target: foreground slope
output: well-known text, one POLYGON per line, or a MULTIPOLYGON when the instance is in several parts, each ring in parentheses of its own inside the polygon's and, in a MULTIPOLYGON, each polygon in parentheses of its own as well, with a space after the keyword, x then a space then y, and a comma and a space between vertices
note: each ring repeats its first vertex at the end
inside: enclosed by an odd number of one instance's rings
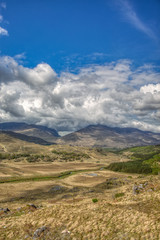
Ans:
POLYGON ((160 143, 160 134, 146 131, 142 131, 137 129, 131 128, 113 128, 101 125, 91 125, 87 127, 80 130, 67 135, 63 137, 58 141, 61 143, 66 143, 74 145, 83 146, 97 146, 113 148, 123 148, 135 146, 155 145, 160 143))

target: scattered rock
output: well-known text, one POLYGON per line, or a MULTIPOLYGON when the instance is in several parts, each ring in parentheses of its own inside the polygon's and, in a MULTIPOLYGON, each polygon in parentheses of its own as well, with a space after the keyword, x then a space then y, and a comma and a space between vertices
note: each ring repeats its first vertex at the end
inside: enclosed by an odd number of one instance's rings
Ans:
POLYGON ((37 209, 37 208, 34 204, 30 203, 27 205, 35 209, 37 209))
POLYGON ((20 207, 16 209, 18 210, 16 211, 21 211, 22 209, 22 207, 20 207))
POLYGON ((62 199, 66 199, 74 197, 70 194, 65 194, 67 195, 63 195, 62 198, 62 199))
POLYGON ((41 234, 42 233, 48 228, 45 226, 39 228, 34 232, 33 239, 38 238, 41 234))
POLYGON ((78 187, 74 187, 71 189, 69 189, 69 192, 79 192, 80 190, 80 188, 78 187))
POLYGON ((115 188, 122 186, 126 184, 125 181, 122 180, 118 178, 110 178, 106 179, 106 181, 99 184, 94 187, 95 190, 99 192, 102 192, 100 191, 105 190, 115 188))
POLYGON ((25 235, 24 239, 26 239, 30 237, 29 235, 25 235))
POLYGON ((90 176, 95 176, 95 177, 99 175, 95 173, 88 173, 90 174, 86 174, 90 176))
POLYGON ((49 192, 55 193, 56 192, 60 192, 64 190, 65 188, 64 187, 59 185, 56 185, 50 189, 49 192))
POLYGON ((70 235, 70 231, 69 231, 66 229, 62 231, 61 234, 66 235, 70 235))
POLYGON ((5 208, 2 210, 6 213, 10 211, 8 208, 5 208))
POLYGON ((153 185, 148 183, 149 182, 145 182, 143 183, 137 184, 139 185, 134 184, 133 189, 133 194, 135 195, 140 193, 141 192, 146 191, 150 192, 154 190, 154 186, 153 185))
POLYGON ((139 193, 139 189, 137 185, 133 185, 133 194, 135 195, 139 193))
POLYGON ((11 211, 7 208, 0 208, 0 212, 3 213, 7 213, 11 211))
POLYGON ((93 189, 90 190, 86 193, 92 193, 96 191, 93 189))

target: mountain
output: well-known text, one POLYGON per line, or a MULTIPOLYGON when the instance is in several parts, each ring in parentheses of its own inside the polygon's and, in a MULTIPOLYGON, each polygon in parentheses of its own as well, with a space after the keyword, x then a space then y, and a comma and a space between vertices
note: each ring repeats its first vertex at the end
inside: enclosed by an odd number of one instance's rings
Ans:
MULTIPOLYGON (((38 139, 27 139, 27 141, 24 140, 26 139, 21 140, 19 135, 17 139, 16 133, 12 132, 6 131, 0 131, 0 157, 2 153, 12 153, 10 154, 20 153, 39 154, 44 154, 42 153, 48 154, 49 148, 51 146, 45 146, 43 145, 47 145, 44 140, 40 140, 45 142, 40 142, 40 144, 38 144, 38 139), (13 133, 13 135, 11 134, 13 133)), ((28 136, 23 136, 26 137, 28 136)))
POLYGON ((1 131, 0 129, 0 134, 4 134, 14 138, 17 139, 24 141, 38 144, 43 145, 51 145, 56 143, 51 142, 53 143, 45 141, 44 139, 32 136, 29 136, 22 134, 10 131, 1 131))
POLYGON ((125 148, 135 146, 157 145, 160 144, 160 133, 155 133, 147 131, 142 131, 138 129, 132 128, 126 128, 110 127, 102 125, 91 125, 62 137, 59 136, 56 130, 49 128, 44 126, 24 123, 8 122, 6 123, 0 123, 0 131, 5 133, 15 138, 20 139, 25 141, 37 143, 43 145, 48 145, 56 143, 63 144, 80 146, 95 147, 121 148, 125 148))
MULTIPOLYGON (((4 123, 0 123, 0 131, 8 131, 13 132, 19 134, 26 135, 24 136, 19 135, 19 136, 23 138, 23 137, 27 136, 32 137, 33 141, 34 140, 33 137, 35 138, 39 138, 36 140, 39 141, 38 139, 42 139, 47 142, 50 143, 54 143, 58 137, 60 137, 57 131, 54 129, 49 128, 44 126, 32 124, 23 123, 11 122, 6 122, 4 123)), ((32 138, 27 138, 25 140, 27 141, 32 138)), ((17 136, 16 134, 17 137, 18 139, 18 134, 17 136)), ((40 142, 38 143, 42 144, 40 142)))
POLYGON ((132 128, 121 128, 115 127, 115 128, 102 125, 89 125, 89 126, 67 135, 58 140, 59 143, 63 144, 78 145, 76 146, 98 147, 119 148, 123 148, 135 146, 155 145, 160 144, 160 133, 155 133, 147 131, 142 131, 138 129, 132 128))

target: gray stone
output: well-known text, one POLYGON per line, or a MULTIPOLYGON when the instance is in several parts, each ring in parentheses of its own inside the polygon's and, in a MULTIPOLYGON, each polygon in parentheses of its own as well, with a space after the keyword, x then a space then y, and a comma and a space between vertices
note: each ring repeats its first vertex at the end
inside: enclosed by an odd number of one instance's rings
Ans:
POLYGON ((30 203, 27 205, 35 209, 37 209, 37 208, 34 204, 30 203))
POLYGON ((6 213, 11 211, 7 208, 0 208, 0 211, 6 213))
POLYGON ((63 235, 69 235, 70 233, 71 232, 66 229, 61 232, 63 235))
POLYGON ((52 193, 57 192, 61 191, 65 188, 59 185, 56 185, 50 189, 49 192, 54 192, 52 193))
POLYGON ((143 184, 139 184, 138 188, 141 189, 143 189, 143 187, 144 189, 143 184))
POLYGON ((41 234, 43 232, 48 228, 45 226, 44 226, 39 228, 34 232, 33 239, 34 239, 38 238, 41 234))
POLYGON ((99 175, 95 173, 91 173, 87 175, 93 176, 97 176, 99 175))
POLYGON ((133 193, 134 195, 138 194, 139 190, 137 185, 134 185, 133 188, 133 193))
POLYGON ((21 211, 22 209, 22 207, 20 207, 16 209, 18 210, 16 211, 21 211))
POLYGON ((25 238, 26 239, 30 237, 29 235, 25 235, 24 239, 25 238))

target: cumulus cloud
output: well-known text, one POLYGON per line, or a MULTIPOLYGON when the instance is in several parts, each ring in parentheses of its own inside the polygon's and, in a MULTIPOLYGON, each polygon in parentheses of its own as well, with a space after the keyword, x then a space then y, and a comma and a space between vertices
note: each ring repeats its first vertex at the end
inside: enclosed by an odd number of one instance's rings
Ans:
POLYGON ((52 81, 52 83, 56 81, 57 79, 57 75, 55 72, 48 64, 44 63, 38 64, 35 68, 31 69, 32 68, 26 68, 21 65, 19 65, 17 61, 13 58, 7 56, 1 57, 0 58, 0 74, 1 72, 0 82, 8 81, 19 80, 22 82, 27 82, 25 83, 38 88, 42 85, 47 84, 52 81))
POLYGON ((150 84, 146 85, 142 87, 141 87, 140 91, 144 93, 149 93, 154 94, 158 93, 159 95, 160 91, 160 84, 150 84))
POLYGON ((91 124, 102 124, 111 126, 132 127, 137 127, 144 130, 151 130, 160 132, 159 122, 160 118, 160 84, 158 83, 160 78, 160 73, 156 71, 153 66, 144 66, 134 69, 130 60, 121 60, 109 63, 102 66, 95 65, 80 69, 79 73, 74 74, 67 72, 62 72, 59 77, 52 68, 47 63, 40 63, 34 68, 27 68, 21 65, 13 58, 5 56, 0 58, 0 121, 25 121, 30 123, 34 123, 46 125, 55 128, 60 131, 69 131, 76 130, 91 124))

